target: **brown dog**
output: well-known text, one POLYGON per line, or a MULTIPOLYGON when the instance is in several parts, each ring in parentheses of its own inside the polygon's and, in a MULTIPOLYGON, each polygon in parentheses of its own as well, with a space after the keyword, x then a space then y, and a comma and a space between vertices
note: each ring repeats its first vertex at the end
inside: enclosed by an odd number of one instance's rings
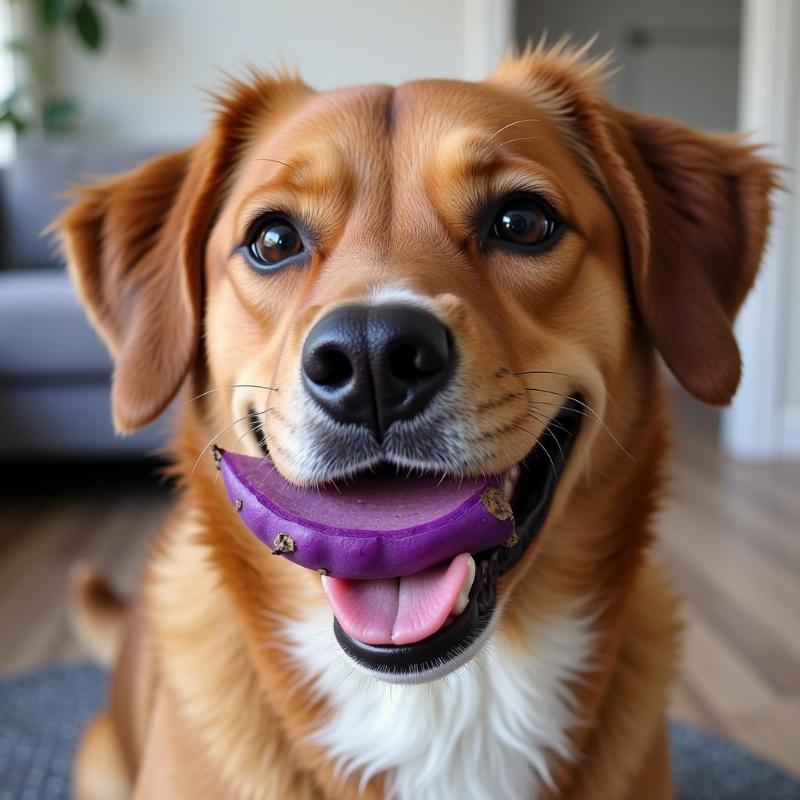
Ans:
POLYGON ((677 656, 676 604, 649 555, 652 515, 660 497, 666 426, 657 352, 691 394, 714 405, 729 402, 741 373, 731 322, 755 277, 768 225, 773 169, 736 137, 698 134, 677 123, 615 109, 597 93, 603 66, 558 46, 508 60, 482 84, 430 81, 317 93, 289 75, 233 85, 206 139, 86 190, 57 223, 80 295, 114 356, 113 413, 118 429, 129 432, 156 418, 184 385, 188 387, 174 450, 182 496, 158 542, 130 614, 106 712, 95 719, 84 737, 76 767, 78 797, 89 798, 548 798, 672 798, 663 711, 677 656), (517 526, 506 547, 449 555, 443 565, 366 580, 327 579, 271 554, 243 522, 204 448, 212 439, 228 451, 270 457, 285 490, 322 507, 336 491, 365 493, 374 466, 397 495, 393 515, 411 514, 431 473, 449 493, 463 476, 501 475, 517 526))

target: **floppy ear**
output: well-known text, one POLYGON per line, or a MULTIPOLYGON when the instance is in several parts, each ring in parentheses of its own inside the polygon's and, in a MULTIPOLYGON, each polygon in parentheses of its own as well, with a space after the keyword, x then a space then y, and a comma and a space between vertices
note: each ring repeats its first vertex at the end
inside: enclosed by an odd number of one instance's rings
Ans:
POLYGON ((756 155, 756 148, 744 144, 739 136, 699 133, 671 120, 645 116, 606 106, 601 111, 609 138, 601 144, 595 161, 625 230, 634 296, 647 330, 667 365, 687 390, 708 404, 727 404, 737 389, 741 370, 740 355, 732 330, 734 317, 753 283, 763 251, 770 220, 769 192, 775 185, 774 166, 756 155))
POLYGON ((53 224, 65 251, 70 272, 92 320, 116 360, 111 394, 115 427, 122 432, 132 431, 152 421, 169 403, 178 390, 194 358, 199 335, 201 281, 205 236, 216 194, 214 168, 205 144, 191 149, 159 157, 128 173, 76 191, 80 199, 53 224))
POLYGON ((758 157, 756 148, 744 144, 740 136, 698 133, 673 120, 644 116, 614 107, 600 99, 609 58, 589 59, 590 42, 575 49, 566 38, 549 47, 543 38, 537 46, 527 48, 521 56, 506 58, 489 81, 522 93, 550 114, 583 164, 607 196, 622 224, 627 247, 633 293, 645 327, 666 363, 685 388, 701 400, 714 404, 729 403, 738 385, 741 368, 739 352, 732 331, 734 317, 752 284, 762 255, 770 219, 769 193, 775 185, 775 166, 758 157))
POLYGON ((248 143, 278 108, 284 111, 312 93, 296 76, 285 72, 272 76, 252 72, 248 82, 229 80, 225 96, 214 96, 219 112, 208 136, 190 149, 157 158, 128 173, 77 191, 78 201, 50 226, 60 239, 74 281, 91 318, 116 360, 111 394, 115 428, 124 433, 142 427, 158 416, 175 396, 193 362, 199 341, 201 318, 201 297, 206 239, 227 178, 248 143))

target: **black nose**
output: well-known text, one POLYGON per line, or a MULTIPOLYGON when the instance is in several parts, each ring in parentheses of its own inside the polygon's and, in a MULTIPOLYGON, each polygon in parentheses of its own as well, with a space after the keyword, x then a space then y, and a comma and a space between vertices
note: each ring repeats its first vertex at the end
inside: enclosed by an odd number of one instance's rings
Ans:
POLYGON ((308 334, 302 353, 303 380, 309 393, 332 418, 343 423, 357 423, 370 427, 380 442, 392 422, 409 419, 420 413, 450 378, 455 358, 449 330, 430 312, 407 305, 384 305, 380 306, 347 306, 336 309, 321 319, 308 334))

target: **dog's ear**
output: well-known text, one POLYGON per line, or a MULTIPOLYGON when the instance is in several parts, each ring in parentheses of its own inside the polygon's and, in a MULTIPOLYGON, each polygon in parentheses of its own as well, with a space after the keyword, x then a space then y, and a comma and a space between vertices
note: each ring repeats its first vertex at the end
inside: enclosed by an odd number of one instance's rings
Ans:
POLYGON ((732 330, 734 317, 753 283, 763 251, 770 220, 769 194, 775 183, 773 167, 737 136, 700 133, 671 120, 641 115, 607 106, 602 111, 613 151, 597 154, 596 163, 624 228, 634 294, 646 328, 667 365, 688 391, 705 402, 722 405, 729 402, 736 390, 741 372, 740 355, 732 330))
POLYGON ((234 163, 278 107, 284 110, 312 92, 297 77, 284 72, 274 77, 253 73, 248 83, 231 81, 224 97, 217 97, 219 112, 210 133, 193 148, 156 158, 133 171, 76 191, 78 199, 51 227, 60 239, 75 284, 92 320, 116 360, 111 394, 115 428, 124 433, 144 426, 160 414, 176 394, 193 363, 199 341, 201 322, 201 296, 207 235, 234 163))
POLYGON ((543 42, 518 57, 508 57, 488 81, 525 96, 550 115, 586 169, 603 189, 619 218, 625 234, 634 298, 650 337, 675 376, 696 397, 711 404, 729 403, 738 385, 741 368, 739 352, 732 330, 733 319, 753 282, 762 255, 770 219, 769 193, 775 185, 775 166, 758 157, 757 150, 737 136, 702 134, 671 120, 646 116, 618 109, 600 99, 609 59, 588 59, 590 43, 576 50, 565 39, 550 47, 543 42))
POLYGON ((115 427, 122 432, 132 431, 152 421, 174 397, 192 362, 198 339, 204 238, 215 194, 208 147, 201 146, 157 158, 130 172, 78 190, 79 199, 53 225, 61 239, 73 280, 94 324, 116 360, 111 396, 115 427))

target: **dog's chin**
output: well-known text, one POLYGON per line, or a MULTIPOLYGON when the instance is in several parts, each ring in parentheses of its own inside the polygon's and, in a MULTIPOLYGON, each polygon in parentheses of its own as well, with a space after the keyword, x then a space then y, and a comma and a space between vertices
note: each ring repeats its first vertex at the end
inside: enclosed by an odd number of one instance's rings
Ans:
POLYGON ((404 644, 368 644, 349 634, 334 614, 334 631, 337 642, 359 670, 385 682, 400 684, 424 683, 442 678, 470 661, 490 638, 501 617, 503 600, 498 594, 498 582, 503 576, 512 572, 529 550, 543 527, 578 434, 582 417, 582 401, 576 396, 567 402, 544 430, 530 452, 516 465, 507 471, 503 488, 514 512, 515 534, 512 546, 502 545, 469 554, 475 566, 474 576, 467 588, 467 604, 459 613, 450 615, 440 629, 420 641, 404 644))

